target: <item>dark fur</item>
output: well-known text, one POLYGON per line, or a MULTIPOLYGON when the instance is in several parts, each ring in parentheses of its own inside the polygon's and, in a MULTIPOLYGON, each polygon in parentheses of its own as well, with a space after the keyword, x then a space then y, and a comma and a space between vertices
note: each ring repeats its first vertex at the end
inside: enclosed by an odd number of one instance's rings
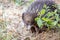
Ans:
POLYGON ((45 4, 50 7, 51 10, 55 10, 56 9, 51 6, 55 4, 54 1, 50 0, 37 0, 39 1, 34 1, 28 8, 24 14, 23 12, 22 18, 25 24, 30 25, 34 23, 34 18, 37 17, 37 14, 40 10, 41 12, 42 7, 43 9, 44 4, 45 4))

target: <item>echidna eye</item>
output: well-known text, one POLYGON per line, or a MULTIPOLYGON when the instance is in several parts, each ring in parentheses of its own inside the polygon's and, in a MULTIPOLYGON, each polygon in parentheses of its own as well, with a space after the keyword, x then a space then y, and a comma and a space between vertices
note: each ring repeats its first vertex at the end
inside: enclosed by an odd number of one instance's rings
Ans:
POLYGON ((28 23, 30 22, 29 20, 28 23))

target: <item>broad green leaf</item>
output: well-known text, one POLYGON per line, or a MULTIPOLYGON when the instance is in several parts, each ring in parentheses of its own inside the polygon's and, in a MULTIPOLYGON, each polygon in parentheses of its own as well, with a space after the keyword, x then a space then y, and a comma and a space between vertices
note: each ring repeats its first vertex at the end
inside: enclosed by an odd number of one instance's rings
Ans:
POLYGON ((37 23, 40 28, 42 28, 43 23, 41 19, 39 19, 38 18, 37 23))
POLYGON ((59 14, 55 14, 56 20, 57 22, 59 19, 59 14))
POLYGON ((57 13, 57 9, 53 12, 57 13))
MULTIPOLYGON (((60 27, 60 24, 58 24, 58 21, 60 21, 60 15, 58 13, 60 13, 60 10, 56 9, 54 11, 50 11, 51 9, 49 9, 51 7, 47 6, 44 4, 43 9, 40 12, 38 12, 39 16, 35 20, 40 28, 42 28, 43 27, 43 25, 46 25, 50 29, 50 28, 53 28, 57 26, 60 27), (57 12, 59 12, 57 13, 57 12), (43 17, 42 17, 43 16, 43 17)), ((53 7, 57 7, 55 5, 52 5, 53 7)))
POLYGON ((48 22, 49 21, 53 21, 47 18, 42 18, 42 20, 48 22))
POLYGON ((44 4, 43 8, 47 8, 47 6, 48 5, 44 4))
POLYGON ((52 25, 52 21, 48 21, 47 23, 48 25, 52 25))
POLYGON ((44 15, 46 11, 45 9, 42 9, 40 12, 41 15, 44 15))
POLYGON ((54 26, 59 22, 55 21, 53 22, 52 23, 53 27, 54 26))
POLYGON ((60 28, 60 24, 58 24, 59 29, 60 28))
POLYGON ((34 19, 36 20, 35 21, 39 20, 39 17, 38 17, 34 19))
POLYGON ((49 17, 55 15, 51 12, 48 12, 47 15, 49 17))

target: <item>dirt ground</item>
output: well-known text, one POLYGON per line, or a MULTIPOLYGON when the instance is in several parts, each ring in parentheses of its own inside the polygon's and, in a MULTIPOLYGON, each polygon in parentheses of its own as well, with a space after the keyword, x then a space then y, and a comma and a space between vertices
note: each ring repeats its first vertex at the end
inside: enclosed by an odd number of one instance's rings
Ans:
MULTIPOLYGON (((27 29, 24 25, 23 21, 22 20, 22 13, 26 11, 24 10, 26 10, 28 6, 25 5, 21 6, 16 6, 16 5, 12 0, 11 2, 8 0, 0 0, 0 19, 3 20, 7 21, 8 22, 7 27, 7 33, 13 35, 11 36, 15 37, 12 39, 10 40, 15 40, 17 39, 13 39, 16 38, 18 39, 16 40, 60 40, 60 29, 58 29, 55 31, 52 30, 43 32, 38 34, 36 33, 32 33, 28 30, 27 29)), ((60 0, 56 0, 56 3, 59 4, 60 4, 60 0)))

